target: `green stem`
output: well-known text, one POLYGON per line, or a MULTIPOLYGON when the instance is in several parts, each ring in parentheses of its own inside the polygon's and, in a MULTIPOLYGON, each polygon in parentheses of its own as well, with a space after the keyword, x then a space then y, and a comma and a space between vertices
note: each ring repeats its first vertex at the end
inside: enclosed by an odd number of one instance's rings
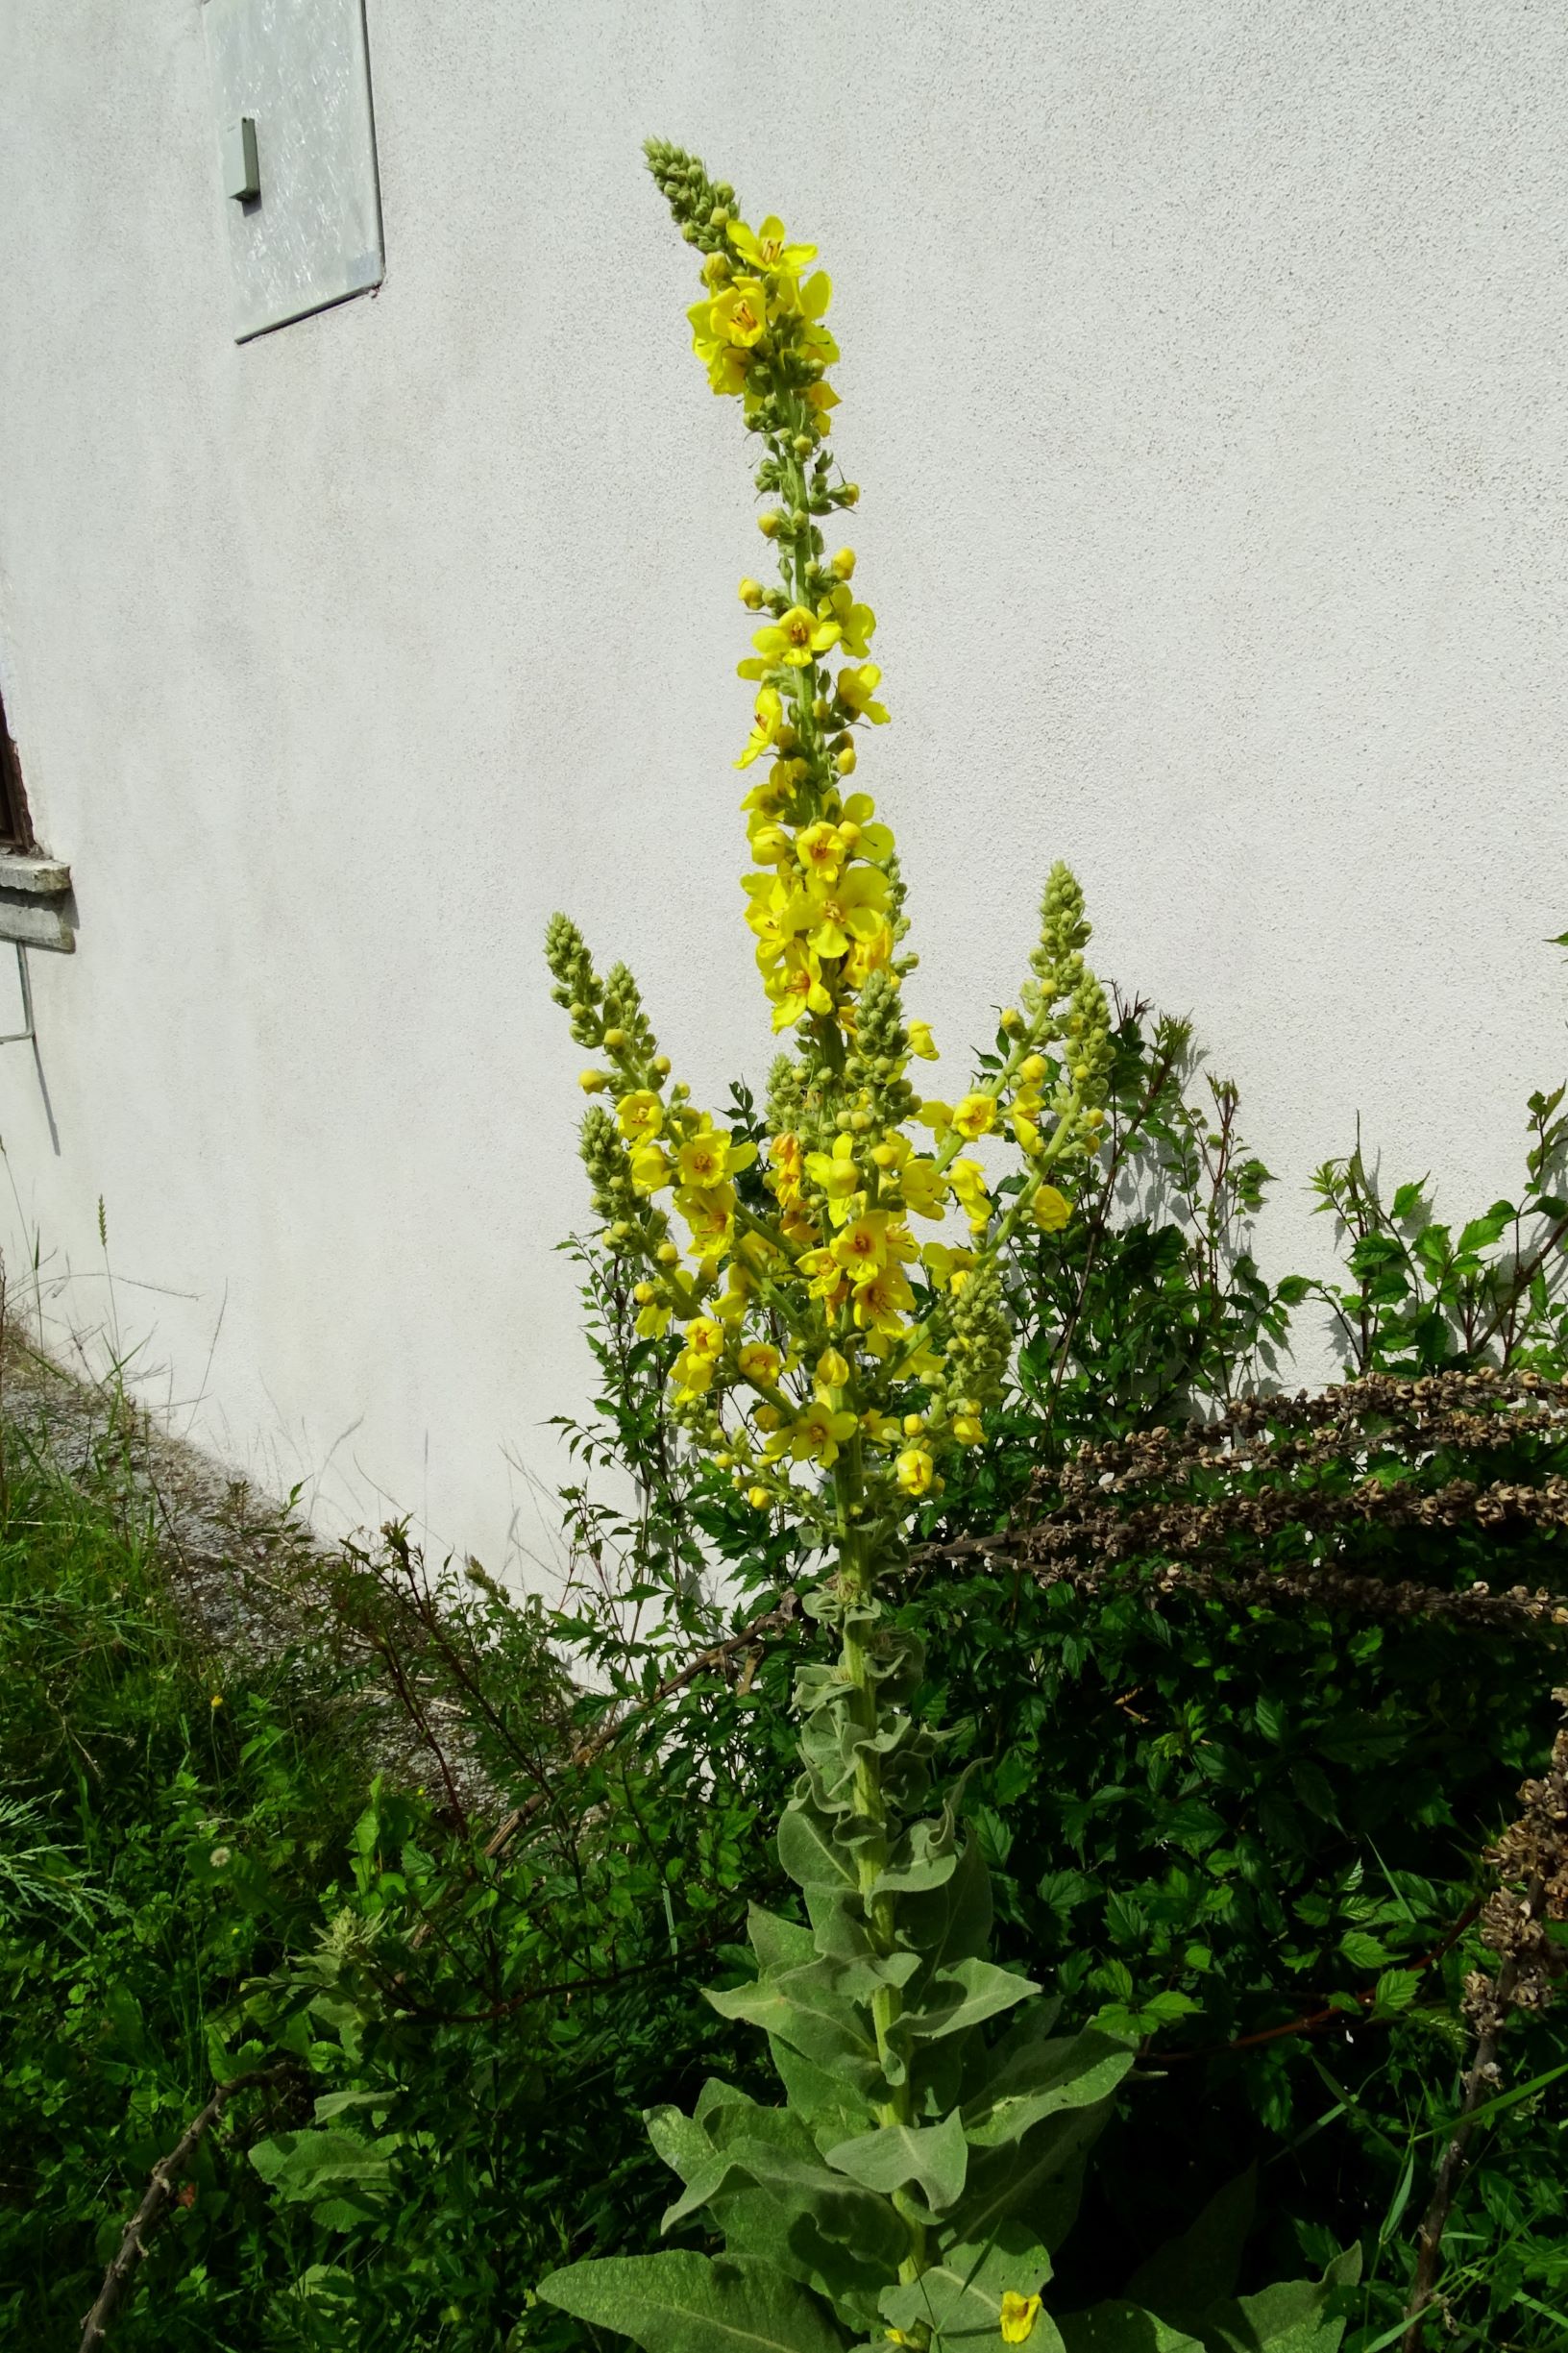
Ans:
MULTIPOLYGON (((884 1958, 894 1950, 897 1900, 890 1893, 872 1897, 871 1889, 887 1864, 891 1844, 880 1752, 867 1746, 856 1756, 856 1809, 878 1832, 860 1850, 857 1866, 873 1949, 884 1958)), ((857 1524, 857 1507, 864 1498, 864 1462, 857 1439, 843 1452, 833 1473, 839 1548, 838 1580, 848 1609, 874 1597, 874 1566, 869 1556, 867 1531, 857 1524)), ((842 1628, 840 1673, 854 1694, 852 1704, 857 1723, 869 1735, 876 1730, 879 1707, 868 1649, 848 1614, 842 1628)), ((887 2071, 892 2052, 892 2031, 902 2011, 902 1989, 884 1985, 872 1995, 871 2015, 879 2064, 887 2071)), ((900 2279, 914 2280, 929 2266, 926 2227, 896 2194, 894 2200, 910 2233, 910 2251, 900 2267, 900 2279)), ((876 2105, 877 2122, 884 2129, 912 2121, 911 2087, 907 2073, 891 2087, 892 2098, 876 2105)))

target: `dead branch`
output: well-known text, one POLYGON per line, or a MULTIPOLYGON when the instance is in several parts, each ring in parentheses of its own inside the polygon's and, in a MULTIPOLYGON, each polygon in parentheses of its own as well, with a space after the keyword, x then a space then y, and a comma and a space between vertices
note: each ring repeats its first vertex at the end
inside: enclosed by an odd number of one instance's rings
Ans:
POLYGON ((147 2256, 147 2242, 176 2194, 178 2177, 200 2142, 236 2094, 263 2081, 275 2079, 295 2064, 286 2060, 246 2071, 219 2085, 204 2108, 192 2119, 172 2150, 153 2166, 148 2188, 107 2269, 98 2296, 84 2323, 79 2353, 90 2353, 103 2342, 110 2320, 131 2291, 138 2264, 147 2256))

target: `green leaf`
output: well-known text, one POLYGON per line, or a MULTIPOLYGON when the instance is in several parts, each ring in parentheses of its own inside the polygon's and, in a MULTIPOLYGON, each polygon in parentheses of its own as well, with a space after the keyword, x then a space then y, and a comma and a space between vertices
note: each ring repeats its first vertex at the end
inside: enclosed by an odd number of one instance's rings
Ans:
POLYGON ((1083 2312, 1062 2317, 1059 2327, 1065 2353, 1204 2353, 1203 2341, 1158 2318, 1155 2315, 1123 2301, 1108 2302, 1083 2312))
POLYGON ((1424 1206, 1425 1180, 1405 1183, 1396 1189, 1391 1206, 1391 1214, 1395 1221, 1403 1222, 1417 1214, 1424 1206))
POLYGON ((1160 2248, 1133 2275, 1128 2284, 1129 2299, 1167 2317, 1190 2318, 1217 2298, 1234 2292, 1244 2243, 1251 2226, 1256 2201, 1256 2170, 1250 2167, 1213 2196, 1188 2230, 1160 2248))
POLYGON ((747 1936, 762 1971, 777 1971, 809 1965, 816 1956, 816 1944, 810 1928, 769 1912, 752 1903, 747 1911, 747 1936))
POLYGON ((700 2123, 668 2103, 645 2112, 644 2120, 650 2142, 660 2159, 684 2182, 688 2182, 709 2163, 713 2154, 713 2143, 700 2123))
POLYGON ((1001 2222, 1014 2216, 1028 2223, 1044 2243, 1050 2243, 1050 2227, 1045 2218, 1058 2212, 1060 2177, 1075 2167, 1086 2145, 1097 2136, 1110 2112, 1110 2098, 1056 2113, 1031 2128, 1019 2142, 971 2151, 967 2196, 953 2218, 953 2230, 966 2241, 980 2243, 991 2237, 1001 2222))
POLYGON ((1321 2280, 1281 2283, 1247 2297, 1213 2309, 1203 2316, 1200 2341, 1207 2353, 1336 2353, 1344 2334, 1344 2320, 1324 2317, 1324 2308, 1336 2286, 1354 2284, 1360 2270, 1360 2247, 1354 2246, 1330 2266, 1321 2280))
MULTIPOLYGON (((917 2281, 884 2291, 880 2304, 881 2315, 891 2326, 910 2333, 924 2322, 941 2347, 983 2344, 999 2349, 1002 2296, 1009 2291, 1026 2296, 1040 2292, 1052 2274, 1048 2252, 1017 2224, 1004 2226, 990 2243, 957 2244, 949 2248, 917 2281)), ((1063 2340, 1050 2316, 1041 2312, 1027 2340, 1033 2353, 1062 2353, 1063 2340)))
POLYGON ((968 2148, 961 2117, 956 2111, 933 2126, 889 2125, 839 2145, 824 2152, 827 2165, 871 2190, 888 2194, 912 2183, 930 2209, 939 2213, 954 2205, 964 2190, 967 2175, 968 2148))
POLYGON ((964 2108, 964 2124, 969 2142, 976 2146, 997 2146, 1018 2141, 1031 2127, 1047 2117, 1068 2109, 1094 2105, 1110 2096, 1134 2063, 1135 2052, 1122 2044, 1091 2030, 1073 2037, 1040 2043, 1016 2052, 964 2108))
POLYGON ((875 2065, 876 2049, 853 2006, 835 1990, 841 1967, 833 1962, 817 1961, 805 1968, 792 1969, 729 1991, 706 1989, 704 1998, 723 2017, 748 2021, 815 2061, 829 2066, 852 2066, 863 2079, 875 2065))
POLYGON ((780 1820, 776 1840, 780 1862, 786 1874, 804 1889, 827 1889, 843 1893, 858 1893, 858 1877, 853 1859, 839 1841, 827 1820, 799 1801, 791 1801, 780 1820))
POLYGON ((1017 1973, 977 1957, 968 1957, 942 1973, 929 1986, 919 2007, 907 2009, 897 2023, 910 2040, 935 2040, 961 2032, 1039 1994, 1041 1988, 1017 1973))
POLYGON ((671 2250, 645 2256, 582 2262, 552 2272, 538 2284, 538 2295, 586 2322, 630 2338, 649 2353, 843 2353, 845 2341, 821 2300, 771 2264, 748 2256, 711 2259, 694 2252, 671 2250))

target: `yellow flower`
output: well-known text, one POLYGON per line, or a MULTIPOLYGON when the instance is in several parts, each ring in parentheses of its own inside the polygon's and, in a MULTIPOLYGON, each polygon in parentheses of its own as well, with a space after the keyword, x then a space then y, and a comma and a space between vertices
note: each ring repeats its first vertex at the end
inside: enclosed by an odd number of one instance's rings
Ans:
POLYGON ((758 343, 767 329, 767 301, 765 289, 755 278, 738 278, 708 306, 709 318, 708 332, 711 339, 748 351, 758 343))
POLYGON ((856 1283, 853 1289, 853 1320, 860 1329, 874 1333, 900 1330, 903 1312, 914 1304, 914 1295, 900 1265, 890 1262, 856 1283))
POLYGON ((824 821, 819 821, 802 829, 795 838, 794 852, 802 870, 824 881, 832 881, 838 874, 855 845, 856 828, 851 830, 851 839, 846 843, 843 827, 824 821))
POLYGON ((876 628, 876 617, 869 605, 855 602, 848 587, 841 584, 820 601, 819 612, 825 621, 835 624, 845 652, 859 661, 869 653, 870 638, 876 628))
POLYGON ((952 1163, 947 1172, 949 1184, 969 1220, 972 1229, 982 1229, 990 1213, 991 1199, 982 1171, 977 1163, 961 1157, 952 1163))
POLYGON ((1003 2293, 1000 2310, 1000 2333, 1005 2343, 1021 2344, 1030 2337, 1041 2311, 1041 2297, 1037 2293, 1026 2297, 1011 2290, 1003 2293))
MULTIPOLYGON (((833 1000, 821 982, 818 956, 793 940, 769 961, 765 986, 773 1002, 772 1024, 776 1033, 796 1022, 805 1012, 821 1015, 830 1012, 833 1000)), ((764 962, 764 949, 759 944, 758 963, 764 962)))
POLYGON ((955 1416, 951 1425, 953 1438, 958 1444, 966 1446, 979 1444, 983 1437, 983 1427, 978 1415, 966 1412, 955 1416))
POLYGON ((824 1402, 817 1399, 798 1415, 786 1432, 777 1433, 770 1444, 783 1451, 785 1447, 796 1460, 814 1459, 826 1469, 837 1459, 842 1443, 848 1439, 857 1428, 856 1416, 846 1410, 834 1410, 824 1402))
POLYGON ((752 1342, 739 1349, 737 1360, 740 1372, 748 1380, 762 1385, 772 1385, 778 1381, 782 1360, 779 1349, 768 1343, 752 1342))
POLYGON ((774 742, 782 722, 783 708, 780 695, 775 688, 764 685, 759 694, 754 707, 752 729, 745 749, 734 765, 738 768, 747 768, 774 742))
POLYGON ((928 1218, 941 1218, 945 1213, 946 1182, 933 1161, 925 1158, 911 1158, 900 1171, 900 1183, 905 1206, 916 1213, 928 1218))
POLYGON ((636 1320, 637 1336, 645 1338, 656 1338, 664 1336, 669 1328, 672 1312, 670 1304, 653 1301, 643 1306, 636 1320))
POLYGON ((692 306, 687 314, 693 332, 693 349, 707 371, 710 387, 716 395, 737 395, 745 392, 751 352, 735 342, 715 319, 716 302, 710 301, 692 306))
POLYGON ((792 897, 783 919, 789 931, 805 932, 811 949, 821 957, 840 957, 848 952, 852 939, 868 944, 884 929, 883 913, 889 902, 890 889, 887 877, 875 868, 856 867, 829 882, 814 879, 792 897))
POLYGON ((855 1162, 851 1137, 845 1135, 837 1138, 831 1155, 815 1151, 805 1157, 805 1168, 813 1183, 825 1195, 830 1218, 835 1225, 842 1225, 849 1213, 849 1203, 863 1188, 863 1176, 855 1162))
POLYGON ((733 1231, 733 1189, 726 1184, 677 1189, 674 1201, 692 1231, 694 1255, 703 1262, 716 1262, 724 1256, 733 1231))
POLYGON ((630 1171, 634 1187, 640 1191, 651 1193, 659 1189, 670 1180, 671 1170, 669 1160, 658 1143, 649 1143, 638 1147, 630 1156, 630 1171))
POLYGON ((896 1417, 882 1413, 873 1409, 863 1413, 861 1420, 863 1432, 870 1444, 887 1447, 899 1443, 903 1435, 901 1425, 896 1417))
POLYGON ((948 1287, 955 1276, 966 1273, 973 1266, 974 1255, 971 1251, 936 1242, 923 1244, 920 1255, 926 1272, 934 1287, 940 1290, 948 1287))
POLYGON ((657 1137, 661 1129, 664 1107, 658 1095, 649 1090, 636 1090, 623 1096, 617 1107, 616 1117, 623 1136, 630 1142, 647 1142, 657 1137))
POLYGON ((971 1141, 988 1133, 994 1124, 996 1110, 995 1098, 989 1093, 976 1091, 966 1094, 953 1109, 952 1125, 965 1140, 971 1141))
POLYGON ((863 1212, 849 1222, 830 1246, 834 1261, 851 1274, 858 1284, 889 1262, 916 1255, 906 1228, 895 1226, 889 1211, 863 1212))
POLYGON ((892 854, 894 845, 893 833, 887 826, 872 822, 875 805, 871 797, 864 793, 851 794, 844 806, 844 824, 855 826, 859 855, 873 862, 881 862, 892 854))
POLYGON ((915 1020, 906 1024, 906 1033, 911 1050, 919 1058, 934 1061, 940 1058, 928 1024, 922 1020, 915 1020))
POLYGON ((829 1391, 846 1386, 850 1377, 850 1369, 846 1360, 836 1348, 828 1346, 818 1359, 814 1375, 815 1383, 820 1390, 829 1391))
POLYGON ((844 706, 856 718, 864 718, 875 724, 886 723, 889 715, 884 705, 873 699, 882 674, 877 664, 867 662, 856 668, 845 668, 840 672, 837 681, 837 693, 844 706))
POLYGON ((732 1175, 750 1165, 756 1158, 755 1146, 747 1142, 737 1143, 728 1133, 714 1129, 705 1121, 701 1128, 679 1147, 678 1160, 680 1181, 685 1188, 706 1188, 722 1185, 732 1175))
POLYGON ((934 1477, 933 1457, 924 1448, 913 1447, 903 1450, 896 1458, 895 1474, 899 1487, 906 1493, 916 1498, 929 1492, 934 1477))
POLYGON ((847 546, 838 551, 831 558, 829 567, 841 581, 848 581, 854 573, 856 562, 855 551, 847 546))
POLYGON ((816 245, 789 242, 782 221, 775 215, 769 215, 754 233, 744 221, 730 221, 727 231, 729 241, 744 261, 755 272, 779 271, 795 276, 817 256, 816 245))
POLYGON ((1032 1205, 1032 1213, 1036 1223, 1043 1233, 1061 1232, 1070 1220, 1071 1204, 1057 1189, 1049 1185, 1041 1185, 1035 1193, 1032 1205))
POLYGON ((801 605, 790 607, 776 624, 766 626, 755 633, 752 643, 769 663, 780 663, 792 668, 802 668, 838 642, 842 628, 835 618, 820 618, 801 605))

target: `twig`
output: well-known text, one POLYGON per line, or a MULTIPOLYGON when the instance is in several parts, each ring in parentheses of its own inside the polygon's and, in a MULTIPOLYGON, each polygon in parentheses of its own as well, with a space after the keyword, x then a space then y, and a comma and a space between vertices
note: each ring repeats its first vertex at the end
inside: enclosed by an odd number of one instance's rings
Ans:
MULTIPOLYGON (((1443 2236, 1457 2196, 1477 2108, 1493 2094, 1497 2080, 1498 2043, 1518 1980, 1519 1963, 1511 1953, 1505 1960, 1496 1981, 1495 2001, 1489 2005, 1476 2045, 1474 2060, 1465 2077, 1463 2097, 1457 2121, 1440 2162, 1430 2199, 1417 2233, 1417 2260, 1400 2353, 1422 2353, 1426 2318, 1434 2296, 1439 2270, 1443 2236)), ((1530 1884, 1526 1907, 1531 1914, 1539 1910, 1545 1881, 1538 1874, 1530 1884)))
MULTIPOLYGON (((571 1766, 579 1771, 596 1762, 634 1724, 701 1676, 744 1649, 753 1648, 793 1622, 797 1613, 797 1596, 791 1588, 775 1607, 753 1620, 736 1633, 708 1648, 573 1751, 571 1766)), ((494 1861, 505 1852, 522 1829, 551 1802, 556 1792, 548 1784, 533 1793, 502 1821, 483 1847, 483 1860, 494 1861)), ((433 1930, 433 1920, 427 1918, 411 1938, 411 1949, 421 1948, 433 1930)))
POLYGON ((276 2077, 295 2064, 287 2060, 246 2071, 219 2085, 207 2104, 190 2121, 174 2148, 153 2166, 148 2189, 122 2238, 120 2246, 108 2267, 97 2298, 84 2323, 79 2353, 90 2353, 104 2341, 110 2320, 129 2294, 138 2263, 147 2256, 147 2241, 175 2194, 176 2179, 204 2135, 218 2120, 228 2103, 242 2090, 276 2077))

